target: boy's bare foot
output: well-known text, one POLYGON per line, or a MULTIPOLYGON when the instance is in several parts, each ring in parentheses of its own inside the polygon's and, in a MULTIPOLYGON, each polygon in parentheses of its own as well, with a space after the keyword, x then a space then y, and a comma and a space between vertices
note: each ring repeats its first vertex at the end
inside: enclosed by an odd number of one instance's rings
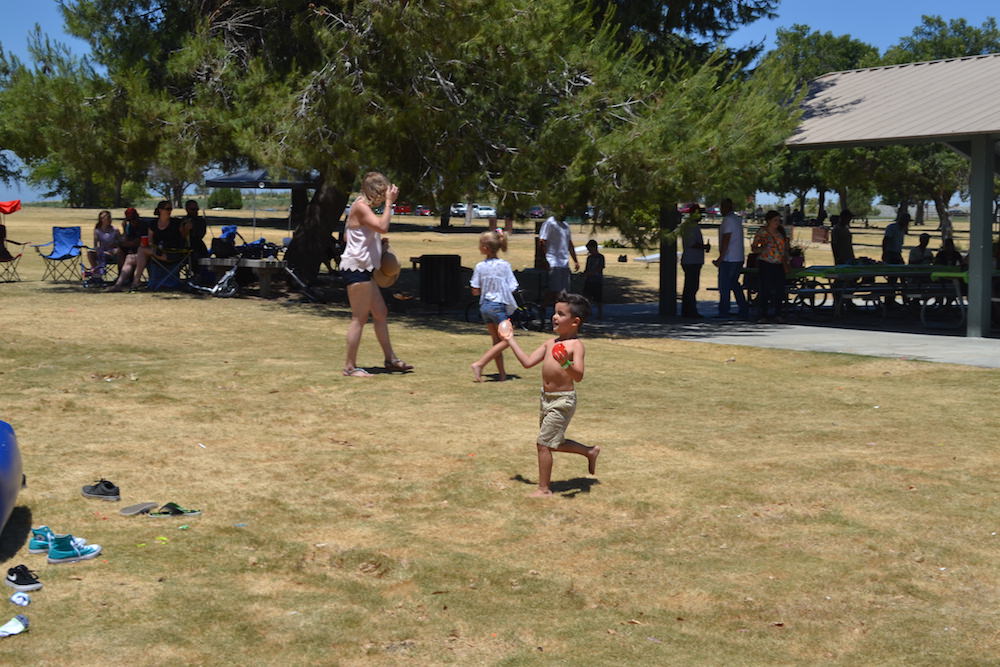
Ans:
POLYGON ((507 374, 499 374, 498 379, 498 381, 502 382, 507 380, 508 379, 506 375, 507 374))
POLYGON ((482 367, 478 366, 474 363, 470 365, 472 371, 475 382, 482 382, 482 377, 481 375, 482 371, 482 367))
POLYGON ((587 455, 588 463, 588 471, 590 475, 596 475, 596 462, 601 450, 600 446, 592 446, 590 450, 587 455))
POLYGON ((536 489, 535 491, 528 495, 528 497, 547 497, 553 495, 550 489, 536 489))

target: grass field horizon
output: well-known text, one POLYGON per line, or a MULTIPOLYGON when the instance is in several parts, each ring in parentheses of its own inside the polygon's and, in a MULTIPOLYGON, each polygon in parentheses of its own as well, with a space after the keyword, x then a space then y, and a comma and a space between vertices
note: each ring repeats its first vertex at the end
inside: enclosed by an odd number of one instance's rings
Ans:
MULTIPOLYGON (((109 294, 41 281, 33 251, 22 265, 25 282, 0 285, 4 333, 0 365, 2 418, 16 428, 28 479, 14 520, 2 537, 5 568, 25 562, 45 583, 24 612, 32 620, 29 633, 0 640, 6 663, 360 664, 942 664, 990 663, 997 652, 997 443, 994 420, 982 411, 1000 400, 999 371, 921 362, 719 345, 584 330, 588 366, 570 436, 603 449, 596 476, 588 476, 582 457, 557 456, 553 477, 556 498, 528 499, 537 475, 534 447, 540 377, 507 359, 515 381, 473 384, 468 368, 489 342, 480 326, 423 313, 394 313, 390 326, 395 347, 416 372, 357 380, 340 376, 349 311, 343 303, 310 304, 293 297, 213 299, 177 293, 109 294), (92 562, 53 566, 26 551, 26 526, 45 524, 101 544, 105 551, 92 562), (204 510, 203 516, 180 520, 119 516, 119 507, 139 501, 173 502, 204 510), (81 498, 80 487, 102 476, 122 486, 121 503, 81 498)), ((475 263, 474 236, 418 229, 391 234, 401 256, 460 251, 465 266, 475 263)), ((26 212, 7 216, 9 236, 42 235, 53 224, 93 225, 97 211, 26 212)), ((627 297, 654 294, 656 268, 609 262, 627 297)), ((369 326, 358 359, 369 368, 382 362, 369 326)), ((510 252, 515 265, 531 258, 527 232, 510 252)), ((523 333, 522 347, 537 346, 546 334, 523 333)))

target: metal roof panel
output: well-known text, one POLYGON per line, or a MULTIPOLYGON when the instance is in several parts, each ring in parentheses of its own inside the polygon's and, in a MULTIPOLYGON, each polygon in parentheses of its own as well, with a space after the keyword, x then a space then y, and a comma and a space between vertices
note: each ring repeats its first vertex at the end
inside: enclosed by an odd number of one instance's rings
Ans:
POLYGON ((798 147, 938 140, 982 134, 1000 134, 1000 54, 985 55, 830 73, 813 80, 803 106, 804 114, 799 126, 786 143, 798 147))

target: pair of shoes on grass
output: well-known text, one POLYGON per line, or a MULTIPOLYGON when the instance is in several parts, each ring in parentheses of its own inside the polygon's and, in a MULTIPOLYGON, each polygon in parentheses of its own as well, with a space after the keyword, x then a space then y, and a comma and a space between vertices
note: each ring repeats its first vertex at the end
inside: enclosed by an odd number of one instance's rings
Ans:
POLYGON ((174 502, 169 502, 160 507, 156 512, 152 511, 159 504, 154 502, 143 502, 123 508, 120 512, 122 515, 129 516, 143 514, 156 518, 182 517, 197 516, 201 514, 201 510, 191 509, 185 508, 174 502))
MULTIPOLYGON (((169 502, 165 504, 156 511, 152 511, 159 504, 154 502, 143 502, 126 507, 120 510, 121 515, 130 516, 140 514, 147 514, 154 517, 196 516, 201 514, 200 510, 187 509, 174 502, 169 502)), ((110 501, 119 501, 121 497, 119 487, 108 480, 101 478, 93 484, 82 487, 82 495, 85 497, 110 501)))
POLYGON ((32 528, 32 537, 29 543, 28 553, 48 553, 47 561, 51 564, 68 563, 91 559, 100 554, 102 550, 101 546, 96 544, 88 544, 85 539, 75 537, 70 534, 57 535, 47 526, 42 526, 36 529, 32 528))

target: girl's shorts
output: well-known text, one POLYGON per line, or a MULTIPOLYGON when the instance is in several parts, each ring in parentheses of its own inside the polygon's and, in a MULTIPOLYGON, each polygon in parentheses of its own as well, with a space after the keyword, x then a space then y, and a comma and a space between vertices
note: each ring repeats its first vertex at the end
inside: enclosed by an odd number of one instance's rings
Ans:
POLYGON ((345 283, 345 287, 354 284, 372 281, 372 271, 362 270, 341 270, 340 273, 345 283))
POLYGON ((490 323, 497 324, 509 318, 506 308, 506 304, 490 301, 486 300, 480 304, 480 312, 484 323, 490 323))

